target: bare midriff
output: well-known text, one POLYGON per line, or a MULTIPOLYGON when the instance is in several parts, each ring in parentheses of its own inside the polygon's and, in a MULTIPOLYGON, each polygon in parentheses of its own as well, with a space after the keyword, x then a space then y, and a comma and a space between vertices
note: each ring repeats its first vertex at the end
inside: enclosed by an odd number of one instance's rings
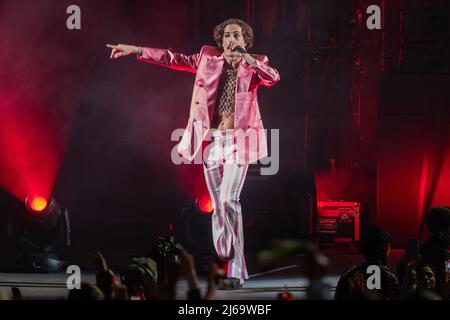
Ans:
POLYGON ((234 117, 235 97, 237 74, 237 69, 232 67, 229 63, 225 62, 222 72, 219 89, 219 93, 217 99, 217 103, 214 112, 213 118, 211 122, 211 128, 221 130, 234 129, 234 117))
POLYGON ((214 116, 211 124, 211 128, 216 128, 220 130, 233 129, 234 129, 234 114, 226 115, 221 115, 215 114, 214 116))

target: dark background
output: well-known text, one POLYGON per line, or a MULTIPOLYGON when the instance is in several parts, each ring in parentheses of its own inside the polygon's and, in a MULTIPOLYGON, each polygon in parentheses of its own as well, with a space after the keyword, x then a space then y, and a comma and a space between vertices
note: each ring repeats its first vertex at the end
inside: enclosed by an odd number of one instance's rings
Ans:
POLYGON ((437 24, 437 29, 423 30, 430 15, 412 20, 420 29, 401 29, 400 12, 408 8, 438 7, 437 12, 445 12, 448 1, 370 1, 243 0, 213 1, 200 0, 148 1, 77 1, 82 17, 82 30, 68 30, 65 24, 70 1, 0 1, 0 82, 2 146, 5 156, 0 164, 2 188, 21 199, 30 190, 46 190, 71 211, 73 247, 101 249, 112 255, 120 252, 145 251, 180 218, 182 209, 196 198, 207 193, 200 165, 173 165, 169 154, 176 143, 170 141, 171 131, 186 126, 194 75, 139 62, 133 56, 112 61, 105 43, 120 43, 169 49, 187 54, 196 53, 203 44, 214 45, 212 29, 226 18, 235 17, 248 21, 254 28, 255 44, 251 52, 268 55, 271 65, 280 71, 281 82, 271 89, 260 88, 259 103, 265 127, 280 129, 280 166, 278 175, 259 177, 256 165, 251 167, 241 195, 248 251, 262 248, 273 238, 304 238, 310 236, 310 198, 361 201, 363 225, 378 223, 392 232, 395 245, 402 246, 407 238, 417 236, 422 213, 433 204, 449 204, 448 113, 448 25, 444 22, 437 24), (370 3, 382 6, 383 30, 367 30, 365 9, 370 3), (426 41, 408 38, 405 34, 420 34, 422 29, 426 41), (362 25, 358 25, 358 9, 361 13, 362 25), (429 48, 441 48, 430 55, 429 48))

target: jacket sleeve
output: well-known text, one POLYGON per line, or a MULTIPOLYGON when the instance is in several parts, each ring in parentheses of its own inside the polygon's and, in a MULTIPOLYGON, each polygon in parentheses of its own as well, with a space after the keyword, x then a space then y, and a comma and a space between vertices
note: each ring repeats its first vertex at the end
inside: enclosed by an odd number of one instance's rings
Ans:
POLYGON ((253 66, 254 70, 255 70, 257 75, 260 80, 260 84, 267 87, 271 87, 275 85, 279 80, 280 82, 280 76, 278 72, 275 68, 273 68, 268 65, 268 61, 269 61, 267 56, 263 56, 261 60, 257 59, 256 61, 256 65, 253 66))
POLYGON ((168 49, 162 49, 154 48, 142 47, 142 55, 137 55, 137 60, 146 62, 170 68, 171 69, 185 71, 193 73, 196 73, 199 65, 200 59, 200 52, 192 55, 186 55, 179 53, 174 52, 168 49))

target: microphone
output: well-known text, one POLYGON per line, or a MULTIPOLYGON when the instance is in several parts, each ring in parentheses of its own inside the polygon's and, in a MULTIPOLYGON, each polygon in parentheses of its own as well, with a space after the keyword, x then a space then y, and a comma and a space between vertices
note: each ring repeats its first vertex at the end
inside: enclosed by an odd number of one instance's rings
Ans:
POLYGON ((236 46, 232 51, 234 52, 238 52, 244 54, 246 54, 247 53, 245 49, 240 46, 236 46))

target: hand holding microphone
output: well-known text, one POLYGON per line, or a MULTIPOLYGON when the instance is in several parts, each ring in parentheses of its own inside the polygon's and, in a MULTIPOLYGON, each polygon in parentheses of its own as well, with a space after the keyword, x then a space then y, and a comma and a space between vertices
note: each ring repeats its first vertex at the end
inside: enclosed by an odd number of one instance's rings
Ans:
POLYGON ((245 48, 234 42, 230 42, 230 43, 227 49, 231 51, 230 56, 234 59, 238 58, 242 58, 248 63, 253 66, 256 66, 257 63, 255 58, 248 54, 245 48))
POLYGON ((231 50, 234 52, 238 52, 242 54, 246 54, 247 53, 245 49, 238 45, 236 46, 231 50))
POLYGON ((229 49, 233 52, 235 52, 241 54, 237 56, 241 56, 247 53, 245 49, 238 44, 237 44, 234 42, 230 42, 229 47, 229 49))

